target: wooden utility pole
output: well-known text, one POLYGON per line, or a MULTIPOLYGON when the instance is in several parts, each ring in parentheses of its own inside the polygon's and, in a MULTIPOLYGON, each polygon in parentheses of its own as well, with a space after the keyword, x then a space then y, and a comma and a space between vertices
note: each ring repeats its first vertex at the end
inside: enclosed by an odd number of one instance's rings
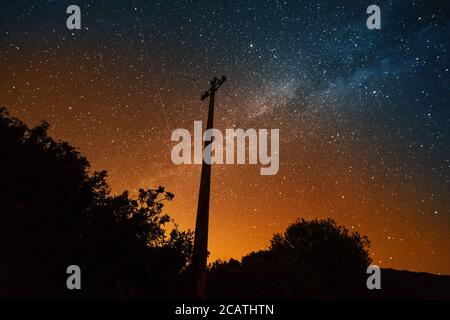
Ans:
MULTIPOLYGON (((211 171, 211 161, 205 162, 205 157, 211 158, 211 154, 205 155, 202 151, 202 166, 198 205, 197 211, 193 254, 192 267, 194 279, 194 292, 195 298, 203 300, 207 298, 207 262, 208 248, 207 250, 208 238, 209 210, 211 171)), ((202 101, 209 97, 209 109, 206 130, 213 129, 213 124, 215 97, 215 93, 227 79, 223 75, 221 79, 215 78, 210 81, 211 88, 201 95, 202 101)), ((205 141, 203 150, 213 141, 205 141)))

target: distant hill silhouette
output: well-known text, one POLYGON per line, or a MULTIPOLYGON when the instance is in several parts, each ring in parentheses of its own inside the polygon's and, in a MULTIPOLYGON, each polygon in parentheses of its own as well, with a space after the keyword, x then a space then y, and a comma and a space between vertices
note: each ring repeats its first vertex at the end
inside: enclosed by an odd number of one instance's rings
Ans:
POLYGON ((419 272, 403 271, 391 269, 382 269, 382 290, 375 290, 368 292, 366 297, 369 299, 444 299, 450 299, 450 275, 436 275, 428 273, 419 272))
MULTIPOLYGON (((87 159, 66 142, 52 140, 47 133, 49 125, 45 122, 34 128, 29 128, 20 120, 9 115, 5 108, 0 109, 0 298, 121 299, 166 299, 189 298, 191 293, 190 265, 192 254, 193 233, 189 231, 181 231, 169 216, 163 212, 164 204, 175 196, 161 187, 154 189, 141 189, 134 198, 127 192, 113 196, 106 181, 107 172, 93 172, 87 159), (82 291, 69 291, 66 287, 66 268, 72 264, 79 265, 82 271, 82 291)), ((366 287, 366 268, 371 262, 368 252, 370 242, 367 238, 338 225, 331 219, 306 221, 302 219, 289 226, 283 234, 275 234, 268 249, 248 254, 241 260, 217 261, 208 267, 209 299, 338 299, 347 298, 370 299, 413 299, 450 298, 450 277, 386 269, 382 270, 382 290, 369 291, 366 287)))

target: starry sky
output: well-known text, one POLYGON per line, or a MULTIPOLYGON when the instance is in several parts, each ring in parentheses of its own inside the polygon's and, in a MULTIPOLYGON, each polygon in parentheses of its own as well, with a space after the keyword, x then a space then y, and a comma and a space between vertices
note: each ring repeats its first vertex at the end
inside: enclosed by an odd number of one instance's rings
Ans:
POLYGON ((200 171, 199 165, 174 165, 171 160, 171 132, 179 127, 193 131, 194 120, 206 122, 207 104, 199 99, 212 77, 226 75, 228 79, 216 96, 215 127, 222 130, 229 128, 280 129, 280 170, 276 176, 260 176, 259 165, 217 165, 213 167, 209 241, 210 259, 240 258, 251 251, 267 247, 273 234, 282 231, 298 218, 332 218, 349 229, 367 235, 372 242, 371 253, 375 264, 385 267, 450 274, 450 84, 449 59, 450 9, 447 1, 376 1, 381 10, 381 30, 368 30, 366 9, 373 1, 284 1, 270 0, 248 1, 41 1, 5 1, 0 2, 0 104, 32 127, 44 119, 52 125, 50 132, 54 138, 68 141, 88 157, 95 170, 106 169, 114 193, 161 185, 176 195, 166 210, 183 229, 194 229, 200 171), (82 30, 68 30, 66 8, 73 3, 81 7, 82 30))

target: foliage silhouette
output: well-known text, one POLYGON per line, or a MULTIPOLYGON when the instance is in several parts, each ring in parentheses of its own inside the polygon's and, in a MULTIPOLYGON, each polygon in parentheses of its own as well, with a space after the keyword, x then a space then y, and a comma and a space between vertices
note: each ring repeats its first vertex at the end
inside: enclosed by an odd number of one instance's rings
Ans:
MULTIPOLYGON (((0 298, 137 298, 160 299, 189 297, 191 293, 190 267, 192 252, 193 234, 189 231, 181 231, 172 219, 163 211, 164 204, 175 196, 163 188, 139 190, 134 198, 126 191, 118 195, 113 195, 106 181, 107 171, 93 172, 87 159, 66 142, 56 141, 48 136, 49 123, 44 122, 34 128, 29 128, 18 119, 10 116, 5 108, 0 108, 0 298), (69 291, 66 287, 66 268, 71 264, 80 265, 82 272, 82 291, 69 291)), ((274 235, 268 250, 250 253, 240 261, 232 259, 227 262, 217 261, 210 265, 208 271, 209 298, 257 299, 262 298, 290 299, 307 298, 345 298, 349 297, 368 298, 449 298, 450 277, 383 269, 383 290, 369 293, 365 286, 367 276, 364 271, 371 262, 368 252, 369 242, 367 238, 338 225, 331 219, 306 221, 302 219, 289 226, 284 233, 274 235)))
POLYGON ((358 297, 364 288, 366 275, 365 271, 371 260, 368 253, 369 242, 367 238, 362 236, 355 232, 351 233, 343 227, 339 226, 331 219, 306 221, 302 219, 289 226, 284 233, 274 235, 269 249, 251 253, 243 258, 241 263, 235 260, 231 260, 227 262, 218 261, 209 266, 209 291, 212 298, 247 298, 252 299, 271 298, 284 299, 319 298, 335 298, 358 297))
POLYGON ((0 108, 0 148, 2 156, 0 161, 0 249, 2 260, 0 267, 0 298, 48 298, 163 298, 176 297, 178 276, 189 265, 192 248, 192 233, 180 231, 175 223, 162 211, 164 202, 173 200, 173 195, 162 188, 140 190, 136 199, 125 192, 119 195, 112 195, 106 181, 107 171, 93 172, 87 159, 66 142, 56 142, 46 134, 49 127, 45 122, 31 129, 18 119, 10 116, 5 108, 0 108), (82 291, 69 291, 66 287, 66 268, 71 264, 80 265, 82 272, 82 291), (172 223, 171 232, 167 237, 168 223, 172 223))
MULTIPOLYGON (((31 129, 20 120, 9 115, 5 108, 0 108, 0 298, 126 298, 168 299, 189 297, 192 280, 189 268, 192 254, 193 233, 189 231, 183 232, 165 212, 164 204, 175 197, 163 188, 139 190, 135 197, 126 192, 116 195, 112 194, 106 180, 107 171, 92 171, 88 160, 68 143, 54 140, 48 136, 49 123, 44 122, 31 129), (82 272, 82 291, 66 289, 66 268, 71 264, 80 265, 82 272)), ((332 219, 307 221, 302 219, 289 226, 284 233, 273 235, 269 249, 251 253, 239 261, 232 259, 227 262, 217 261, 209 266, 208 274, 209 298, 257 299, 341 298, 353 297, 364 298, 448 298, 450 277, 383 269, 383 290, 369 293, 365 286, 367 276, 365 271, 371 260, 368 254, 369 240, 338 225, 332 219)))

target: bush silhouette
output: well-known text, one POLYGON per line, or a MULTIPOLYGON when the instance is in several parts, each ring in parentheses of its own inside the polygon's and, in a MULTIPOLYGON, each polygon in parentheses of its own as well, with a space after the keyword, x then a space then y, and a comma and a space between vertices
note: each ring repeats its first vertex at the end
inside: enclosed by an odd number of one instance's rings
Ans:
POLYGON ((209 267, 210 291, 213 298, 279 298, 285 299, 314 298, 333 298, 358 297, 365 284, 365 271, 371 261, 368 254, 369 240, 355 232, 351 233, 343 227, 339 226, 331 219, 306 221, 302 219, 289 226, 283 234, 276 234, 271 241, 269 249, 250 254, 244 257, 241 263, 235 260, 227 262, 218 261, 209 267))
POLYGON ((21 121, 9 115, 5 108, 0 108, 0 148, 2 156, 0 161, 0 250, 2 257, 0 268, 0 298, 24 297, 28 298, 63 297, 138 298, 164 298, 176 296, 177 278, 189 263, 192 249, 192 232, 181 232, 174 223, 170 235, 166 236, 167 224, 173 222, 162 210, 164 202, 173 200, 173 195, 163 189, 140 189, 137 198, 131 198, 127 192, 113 196, 106 181, 107 172, 93 172, 87 159, 66 142, 56 142, 46 134, 49 127, 47 122, 30 129, 21 121), (66 268, 71 264, 80 265, 82 272, 82 291, 71 292, 66 289, 66 268))

